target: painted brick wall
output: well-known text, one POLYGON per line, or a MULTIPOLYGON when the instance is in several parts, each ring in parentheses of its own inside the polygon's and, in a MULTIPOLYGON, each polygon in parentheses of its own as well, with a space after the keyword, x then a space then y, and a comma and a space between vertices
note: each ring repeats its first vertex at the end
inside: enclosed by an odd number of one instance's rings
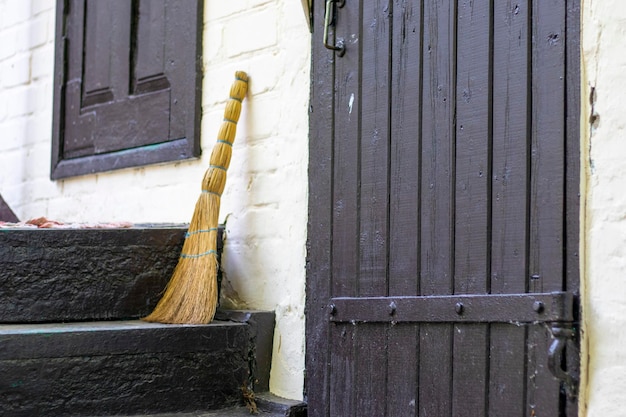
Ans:
POLYGON ((623 404, 626 400, 626 165, 626 105, 624 100, 626 80, 626 55, 624 51, 626 43, 626 3, 621 0, 590 1, 582 0, 582 30, 583 108, 581 112, 583 133, 582 147, 586 204, 583 220, 583 294, 584 343, 582 360, 584 365, 581 408, 581 415, 592 417, 615 417, 625 415, 623 404))
POLYGON ((9 1, 0 2, 0 133, 0 191, 18 215, 27 207, 43 209, 45 199, 50 196, 46 172, 49 168, 49 156, 45 158, 46 148, 49 155, 52 108, 52 72, 54 28, 54 1, 9 1))
POLYGON ((308 110, 310 51, 310 36, 299 1, 270 0, 205 1, 202 159, 124 170, 50 182, 54 16, 54 0, 0 0, 0 187, 0 192, 19 217, 25 219, 44 215, 61 221, 86 222, 122 220, 136 222, 189 222, 200 190, 200 183, 222 119, 224 105, 236 70, 246 70, 250 77, 250 91, 243 107, 226 188, 222 201, 221 221, 227 220, 227 237, 224 256, 226 305, 275 310, 277 321, 270 387, 275 394, 296 399, 302 398, 304 365, 304 294, 307 205, 308 110))

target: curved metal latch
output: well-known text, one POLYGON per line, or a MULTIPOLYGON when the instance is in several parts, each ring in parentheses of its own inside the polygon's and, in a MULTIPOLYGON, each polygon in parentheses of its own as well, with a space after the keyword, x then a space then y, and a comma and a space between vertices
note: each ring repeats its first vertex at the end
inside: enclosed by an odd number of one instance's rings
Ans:
POLYGON ((329 35, 329 27, 333 24, 334 18, 334 5, 340 8, 344 6, 346 0, 326 0, 325 19, 324 26, 323 43, 326 48, 332 50, 336 51, 339 58, 345 54, 345 45, 343 41, 339 40, 336 45, 330 44, 328 39, 329 35))
POLYGON ((563 355, 568 342, 574 342, 576 335, 576 331, 571 323, 553 323, 550 329, 553 339, 548 350, 548 368, 553 375, 559 380, 563 382, 567 395, 572 398, 576 398, 578 384, 577 377, 571 374, 565 369, 563 369, 563 355))

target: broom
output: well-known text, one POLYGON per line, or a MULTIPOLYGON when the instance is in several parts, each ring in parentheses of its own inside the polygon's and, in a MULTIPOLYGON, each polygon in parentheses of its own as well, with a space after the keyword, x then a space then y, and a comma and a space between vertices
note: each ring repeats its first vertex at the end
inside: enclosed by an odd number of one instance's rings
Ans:
POLYGON ((226 180, 226 171, 229 166, 232 152, 232 147, 241 110, 241 103, 247 93, 248 79, 246 72, 238 71, 234 74, 236 79, 230 89, 230 97, 226 105, 223 122, 210 158, 210 165, 203 178, 202 185, 202 192, 197 201, 178 263, 161 299, 151 314, 141 320, 152 322, 188 324, 206 324, 213 320, 218 301, 217 280, 218 265, 217 260, 217 240, 220 199, 226 180))

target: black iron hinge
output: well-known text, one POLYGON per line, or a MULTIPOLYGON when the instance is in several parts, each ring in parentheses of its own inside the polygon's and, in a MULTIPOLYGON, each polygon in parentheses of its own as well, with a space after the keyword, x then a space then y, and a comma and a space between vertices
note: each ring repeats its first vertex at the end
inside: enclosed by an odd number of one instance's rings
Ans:
POLYGON ((579 297, 574 294, 572 311, 575 313, 572 321, 555 321, 550 323, 549 327, 552 340, 548 350, 548 368, 555 378, 561 381, 564 392, 569 400, 575 400, 578 394, 579 376, 580 331, 579 314, 579 297))

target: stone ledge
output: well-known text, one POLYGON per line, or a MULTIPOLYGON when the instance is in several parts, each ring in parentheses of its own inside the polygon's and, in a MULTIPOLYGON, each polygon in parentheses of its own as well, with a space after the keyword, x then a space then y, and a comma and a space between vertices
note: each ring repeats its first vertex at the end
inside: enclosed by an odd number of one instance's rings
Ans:
MULTIPOLYGON (((149 227, 138 227, 126 229, 0 229, 0 323, 19 323, 135 319, 149 314, 157 303, 178 261, 186 229, 185 225, 160 226, 153 225, 149 227)), ((218 251, 222 241, 218 240, 218 251)))
POLYGON ((0 375, 6 376, 0 382, 0 416, 15 416, 53 415, 59 416, 112 415, 149 415, 159 413, 207 413, 211 410, 240 409, 242 390, 252 379, 267 384, 271 358, 259 352, 271 352, 274 313, 249 311, 219 312, 227 320, 218 320, 206 325, 177 325, 127 321, 34 324, 0 324, 0 375))

